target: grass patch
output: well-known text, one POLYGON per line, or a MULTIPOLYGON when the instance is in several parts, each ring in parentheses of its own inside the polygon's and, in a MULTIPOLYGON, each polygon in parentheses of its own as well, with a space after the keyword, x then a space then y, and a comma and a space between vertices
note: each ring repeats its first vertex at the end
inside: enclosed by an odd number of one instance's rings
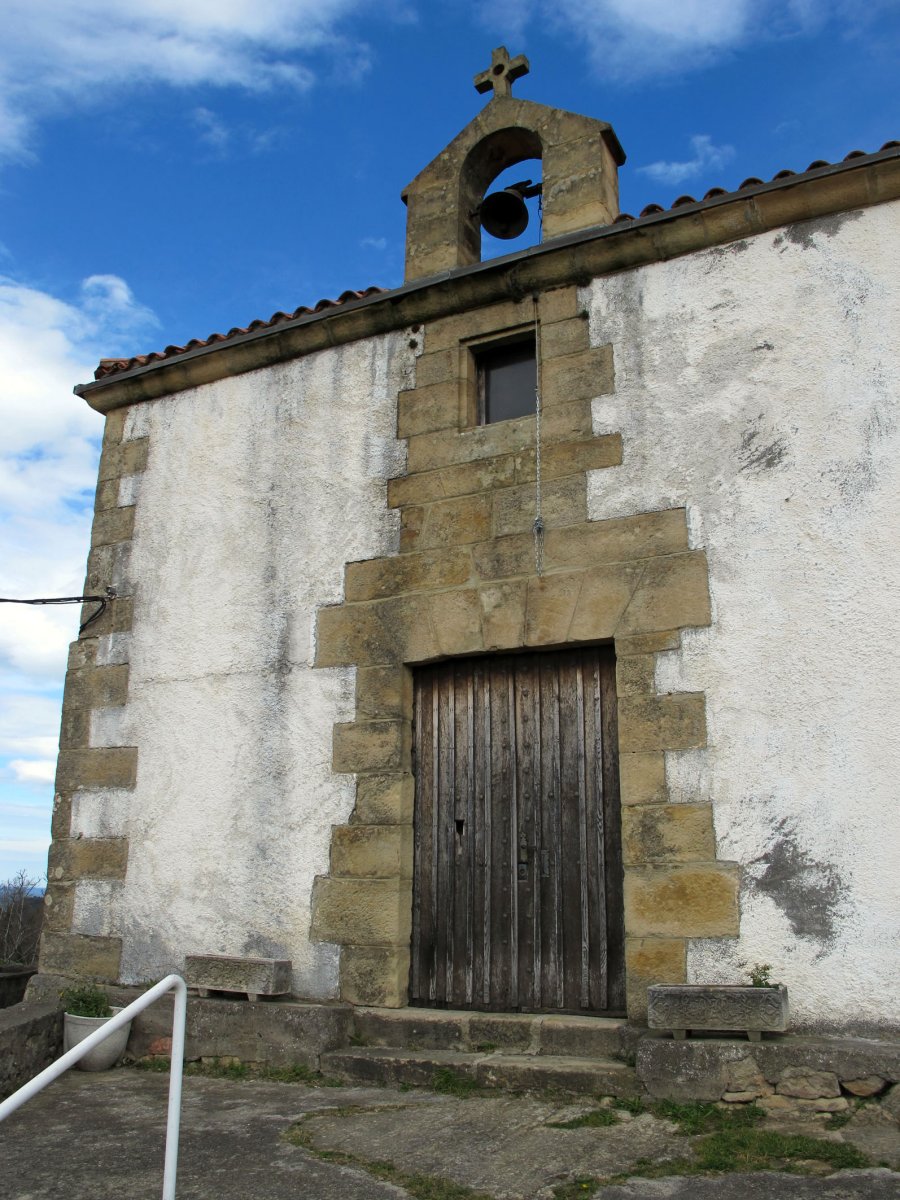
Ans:
POLYGON ((566 1121, 556 1122, 546 1122, 550 1128, 570 1129, 604 1127, 614 1126, 620 1123, 620 1119, 613 1109, 600 1108, 588 1112, 566 1121))
POLYGON ((152 1073, 169 1073, 171 1066, 170 1058, 166 1056, 154 1056, 146 1058, 139 1059, 130 1064, 135 1069, 152 1073))
POLYGON ((449 1068, 440 1068, 434 1072, 431 1085, 433 1091, 442 1094, 451 1095, 461 1099, 470 1098, 480 1091, 478 1083, 475 1079, 465 1076, 449 1068))
POLYGON ((747 1128, 757 1125, 765 1116, 764 1110, 757 1105, 752 1104, 721 1108, 716 1103, 699 1101, 684 1103, 666 1100, 650 1103, 649 1111, 658 1118, 670 1121, 676 1125, 679 1134, 691 1136, 738 1128, 747 1128))
POLYGON ((579 1177, 563 1184, 553 1189, 554 1200, 579 1200, 584 1197, 593 1196, 601 1181, 595 1177, 579 1177))
POLYGON ((640 1097, 618 1097, 614 1099, 614 1108, 628 1112, 635 1117, 648 1111, 645 1101, 640 1097))
MULTIPOLYGON (((490 1195, 436 1176, 404 1171, 388 1161, 368 1161, 346 1152, 321 1150, 312 1145, 309 1130, 301 1123, 284 1134, 287 1141, 302 1148, 320 1160, 346 1166, 362 1168, 374 1177, 404 1189, 416 1200, 494 1200, 490 1195)), ((349 1107, 344 1109, 332 1110, 330 1115, 349 1115, 356 1112, 370 1111, 349 1107)))
POLYGON ((475 1051, 481 1053, 494 1053, 497 1049, 497 1044, 490 1042, 482 1042, 475 1045, 475 1051))
MULTIPOLYGON (((184 1075, 240 1081, 252 1079, 265 1082, 296 1083, 320 1087, 343 1087, 343 1081, 326 1076, 303 1064, 294 1064, 280 1069, 261 1064, 251 1064, 231 1059, 214 1059, 209 1061, 189 1062, 184 1064, 184 1075)), ((164 1056, 154 1056, 135 1061, 132 1065, 136 1069, 153 1073, 169 1073, 171 1068, 170 1058, 164 1056)))
POLYGON ((776 1166, 788 1168, 799 1160, 813 1160, 825 1162, 835 1170, 866 1167, 869 1159, 852 1145, 821 1140, 802 1135, 781 1134, 777 1132, 749 1128, 724 1130, 702 1140, 695 1148, 698 1166, 701 1170, 720 1171, 753 1171, 771 1169, 776 1166))

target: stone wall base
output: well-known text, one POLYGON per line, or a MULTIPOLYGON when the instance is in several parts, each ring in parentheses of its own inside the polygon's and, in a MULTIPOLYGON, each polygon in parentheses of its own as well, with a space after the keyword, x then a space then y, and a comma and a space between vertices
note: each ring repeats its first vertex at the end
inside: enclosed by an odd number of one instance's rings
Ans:
POLYGON ((735 1038, 694 1038, 682 1041, 645 1034, 635 1046, 635 1066, 638 1078, 651 1098, 679 1100, 756 1102, 770 1108, 788 1107, 792 1102, 818 1103, 821 1111, 840 1111, 856 1097, 877 1096, 900 1079, 900 1042, 893 1040, 781 1035, 770 1036, 758 1043, 735 1038))
POLYGON ((5 1099, 53 1062, 62 1052, 63 1021, 56 1000, 42 1003, 20 1003, 0 1010, 0 1099, 5 1099))

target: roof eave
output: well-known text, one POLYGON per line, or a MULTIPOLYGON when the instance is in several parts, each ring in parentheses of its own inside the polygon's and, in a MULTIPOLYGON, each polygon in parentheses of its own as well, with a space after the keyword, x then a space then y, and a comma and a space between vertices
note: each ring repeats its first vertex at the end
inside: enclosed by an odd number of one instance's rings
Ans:
POLYGON ((173 357, 160 359, 76 387, 74 392, 100 412, 174 393, 237 374, 249 372, 325 348, 373 336, 493 302, 576 282, 584 285, 594 277, 728 243, 801 221, 900 198, 900 146, 879 152, 640 217, 567 234, 519 252, 414 281, 397 288, 179 353, 173 357))

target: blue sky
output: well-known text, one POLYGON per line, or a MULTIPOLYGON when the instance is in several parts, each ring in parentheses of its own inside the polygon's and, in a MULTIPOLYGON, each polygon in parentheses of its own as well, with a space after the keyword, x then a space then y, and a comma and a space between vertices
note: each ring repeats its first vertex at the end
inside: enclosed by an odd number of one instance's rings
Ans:
MULTIPOLYGON (((619 178, 624 211, 721 186, 878 147, 900 135, 900 0, 610 0, 379 0, 4 0, 0 85, 0 595, 75 595, 82 587, 101 422, 70 390, 90 377, 99 357, 159 349, 355 288, 402 283, 405 211, 399 191, 486 103, 471 84, 497 44, 530 56, 532 74, 516 83, 516 95, 608 120, 629 156, 619 178)), ((66 646, 77 630, 77 609, 0 607, 0 881, 22 867, 38 877, 44 873, 66 646)))

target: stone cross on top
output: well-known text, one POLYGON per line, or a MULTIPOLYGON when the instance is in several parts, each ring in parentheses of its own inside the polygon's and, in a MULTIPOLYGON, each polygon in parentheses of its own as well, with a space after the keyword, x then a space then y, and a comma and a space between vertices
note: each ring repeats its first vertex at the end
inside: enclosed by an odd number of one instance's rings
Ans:
POLYGON ((524 55, 519 55, 511 60, 505 45, 492 50, 492 66, 474 77, 474 86, 480 94, 493 89, 493 98, 511 96, 511 86, 513 82, 531 71, 529 61, 524 55))

